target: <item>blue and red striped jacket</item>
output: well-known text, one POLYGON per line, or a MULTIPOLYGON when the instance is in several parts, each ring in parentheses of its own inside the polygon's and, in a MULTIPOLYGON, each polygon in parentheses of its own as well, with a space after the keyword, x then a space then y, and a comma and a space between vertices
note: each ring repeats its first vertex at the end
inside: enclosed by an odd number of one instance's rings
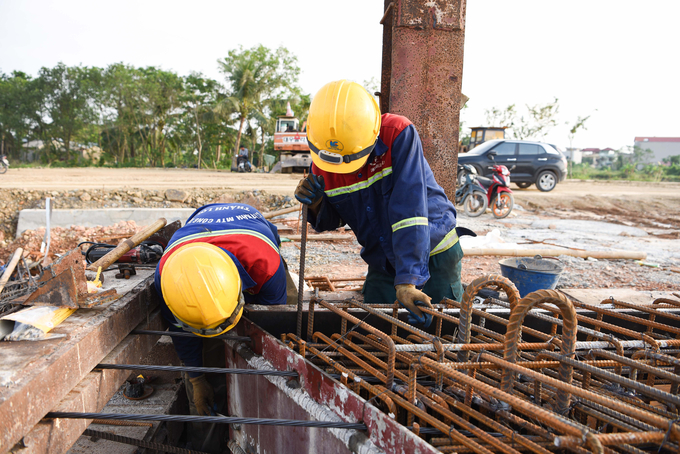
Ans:
POLYGON ((382 114, 381 128, 376 146, 365 165, 355 173, 343 174, 324 172, 313 164, 312 173, 323 176, 325 183, 325 194, 317 218, 310 212, 309 221, 317 231, 333 230, 347 223, 352 229, 362 247, 361 256, 370 265, 396 277, 394 284, 412 284, 422 287, 429 278, 428 263, 429 257, 452 247, 459 240, 455 231, 456 221, 456 210, 436 180, 424 156, 420 139, 415 128, 406 117, 390 114, 382 114))
MULTIPOLYGON (((241 278, 246 303, 273 305, 286 303, 286 273, 279 250, 280 240, 276 227, 264 218, 260 212, 249 205, 234 203, 220 203, 206 205, 196 210, 188 219, 186 225, 174 233, 157 267, 155 275, 155 287, 161 299, 161 310, 172 331, 181 331, 173 315, 164 302, 160 284, 165 262, 180 246, 195 242, 203 242, 212 244, 222 249, 234 262, 241 278)), ((179 357, 188 366, 202 366, 202 341, 200 337, 173 337, 173 342, 179 357)), ((200 374, 189 374, 195 376, 200 374)))

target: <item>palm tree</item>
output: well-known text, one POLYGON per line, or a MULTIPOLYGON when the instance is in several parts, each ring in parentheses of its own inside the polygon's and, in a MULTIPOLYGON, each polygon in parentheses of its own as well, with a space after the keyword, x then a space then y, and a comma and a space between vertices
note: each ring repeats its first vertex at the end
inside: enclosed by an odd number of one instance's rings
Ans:
POLYGON ((222 71, 226 74, 228 80, 232 86, 232 94, 223 101, 222 110, 228 110, 229 105, 238 115, 239 123, 235 151, 239 149, 244 125, 247 119, 252 116, 253 111, 261 102, 262 95, 267 91, 267 83, 276 70, 265 60, 260 59, 256 53, 244 52, 235 56, 231 60, 227 59, 220 63, 222 71))

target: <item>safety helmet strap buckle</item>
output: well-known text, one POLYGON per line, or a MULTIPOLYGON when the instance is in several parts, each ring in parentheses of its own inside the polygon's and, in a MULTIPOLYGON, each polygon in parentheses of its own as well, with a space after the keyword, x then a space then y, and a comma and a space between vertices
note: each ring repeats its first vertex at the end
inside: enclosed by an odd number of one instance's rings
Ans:
POLYGON ((327 163, 339 165, 343 163, 348 163, 363 158, 372 152, 375 147, 377 140, 371 145, 356 153, 343 155, 325 150, 319 149, 308 139, 308 143, 311 151, 315 153, 322 160, 327 163))
POLYGON ((190 333, 202 336, 209 336, 209 337, 218 335, 224 332, 227 327, 233 325, 245 304, 243 293, 240 293, 239 302, 232 313, 229 318, 228 318, 217 327, 210 329, 201 329, 195 328, 187 324, 175 316, 176 326, 180 327, 183 330, 190 333))

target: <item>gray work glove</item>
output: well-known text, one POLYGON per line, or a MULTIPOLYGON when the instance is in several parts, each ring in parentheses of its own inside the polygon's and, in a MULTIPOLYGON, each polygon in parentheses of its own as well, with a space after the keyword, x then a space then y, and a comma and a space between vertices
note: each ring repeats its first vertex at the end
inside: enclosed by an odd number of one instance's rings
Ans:
POLYGON ((400 284, 395 286, 397 299, 401 305, 405 307, 409 312, 408 322, 413 325, 422 325, 426 328, 430 326, 433 318, 431 314, 424 314, 417 306, 433 308, 430 302, 431 298, 421 291, 417 289, 414 284, 400 284))

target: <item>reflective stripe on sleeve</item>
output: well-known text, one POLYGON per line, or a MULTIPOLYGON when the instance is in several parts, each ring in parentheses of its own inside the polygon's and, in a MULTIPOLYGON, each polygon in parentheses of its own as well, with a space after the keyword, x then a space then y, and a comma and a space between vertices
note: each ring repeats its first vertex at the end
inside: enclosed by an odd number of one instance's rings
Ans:
POLYGON ((453 246, 458 242, 459 238, 455 229, 455 228, 450 231, 434 249, 430 252, 430 256, 433 256, 447 250, 453 246))
POLYGON ((400 229, 407 227, 420 225, 427 226, 428 224, 428 217, 414 217, 412 218, 408 218, 398 222, 392 225, 392 232, 395 232, 400 229))
POLYGON ((337 196, 342 194, 346 194, 359 191, 367 188, 384 177, 392 173, 392 167, 388 167, 377 173, 365 181, 362 181, 348 186, 340 187, 333 189, 325 191, 325 194, 329 197, 337 196))

